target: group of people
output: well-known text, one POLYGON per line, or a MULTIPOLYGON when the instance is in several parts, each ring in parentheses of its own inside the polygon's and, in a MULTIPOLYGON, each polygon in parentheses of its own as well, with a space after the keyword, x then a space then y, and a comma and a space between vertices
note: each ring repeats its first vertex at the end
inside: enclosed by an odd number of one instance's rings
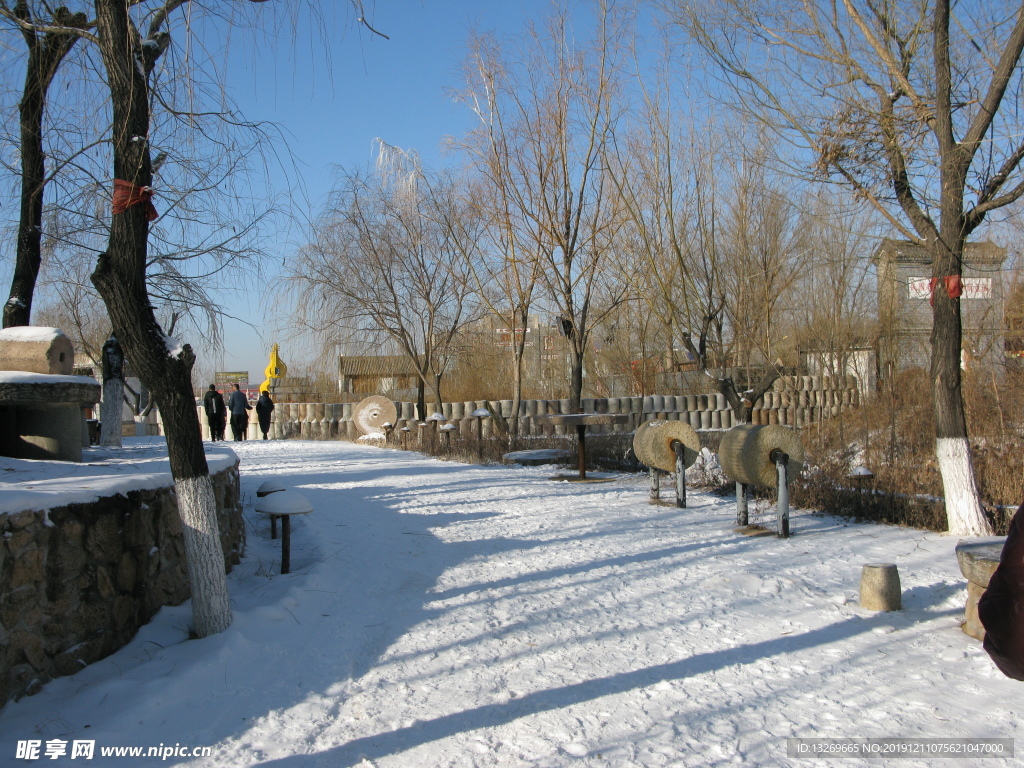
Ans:
MULTIPOLYGON (((226 405, 223 397, 214 384, 209 384, 209 390, 204 397, 204 408, 208 422, 212 441, 224 440, 228 413, 230 416, 230 422, 234 441, 246 440, 249 420, 249 411, 254 410, 236 382, 233 386, 226 405)), ((268 439, 271 415, 275 407, 268 390, 262 390, 255 406, 258 423, 264 440, 268 439)))

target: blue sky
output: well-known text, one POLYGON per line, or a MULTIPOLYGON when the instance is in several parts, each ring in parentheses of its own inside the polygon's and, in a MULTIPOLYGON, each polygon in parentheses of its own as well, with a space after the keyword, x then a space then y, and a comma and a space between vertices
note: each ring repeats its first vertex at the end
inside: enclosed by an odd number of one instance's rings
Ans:
MULTIPOLYGON (((386 40, 355 24, 347 3, 338 0, 323 11, 326 29, 333 40, 329 60, 319 31, 304 17, 292 32, 280 32, 278 39, 256 51, 248 40, 232 43, 228 83, 230 94, 248 119, 274 122, 285 132, 307 200, 298 199, 298 216, 315 216, 326 200, 338 167, 358 167, 371 162, 375 137, 405 149, 415 149, 428 167, 444 162, 440 145, 445 136, 463 134, 474 125, 469 110, 453 102, 447 91, 460 85, 460 72, 471 27, 510 36, 518 34, 529 19, 541 20, 553 8, 550 0, 505 0, 496 3, 477 0, 384 0, 366 8, 372 26, 390 37, 386 40)), ((275 258, 269 265, 265 291, 253 291, 225 305, 229 312, 256 326, 255 330, 238 321, 226 321, 226 351, 214 361, 216 370, 249 370, 251 382, 261 381, 270 344, 278 340, 285 363, 304 356, 284 340, 282 317, 269 303, 280 262, 275 258)), ((282 259, 303 238, 302 229, 278 233, 282 259)), ((279 173, 270 177, 283 188, 288 181, 279 173)))

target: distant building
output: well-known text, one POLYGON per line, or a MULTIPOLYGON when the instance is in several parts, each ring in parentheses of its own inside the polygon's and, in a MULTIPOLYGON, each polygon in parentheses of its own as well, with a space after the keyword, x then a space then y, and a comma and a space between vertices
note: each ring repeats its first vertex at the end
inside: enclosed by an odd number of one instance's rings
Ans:
POLYGON ((370 395, 380 395, 401 401, 416 401, 419 377, 413 362, 405 355, 339 356, 339 391, 354 400, 358 400, 370 395))
MULTIPOLYGON (((926 369, 930 367, 932 318, 931 295, 931 256, 924 247, 909 241, 882 240, 872 259, 877 269, 879 332, 878 366, 880 379, 885 379, 897 372, 916 367, 926 369)), ((988 241, 966 244, 962 265, 963 287, 961 306, 964 363, 1001 364, 1004 356, 1003 312, 1004 290, 1001 276, 1006 250, 988 241)))
POLYGON ((874 345, 865 340, 854 340, 848 348, 840 352, 823 348, 821 345, 808 344, 800 347, 798 351, 801 366, 808 374, 816 376, 855 376, 861 397, 868 397, 876 390, 878 373, 877 352, 874 345))

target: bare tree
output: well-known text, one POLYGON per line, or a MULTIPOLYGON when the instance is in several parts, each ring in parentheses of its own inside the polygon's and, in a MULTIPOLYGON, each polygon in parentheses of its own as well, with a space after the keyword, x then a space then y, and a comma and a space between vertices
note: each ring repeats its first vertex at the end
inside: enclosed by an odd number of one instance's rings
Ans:
POLYGON ((769 389, 780 373, 769 348, 775 334, 774 311, 791 273, 791 209, 770 192, 763 174, 737 172, 722 141, 713 137, 715 129, 691 128, 686 132, 672 121, 668 92, 645 92, 645 109, 627 141, 618 147, 612 171, 629 218, 628 237, 623 238, 635 260, 635 267, 626 271, 638 297, 666 331, 669 363, 674 369, 676 343, 687 351, 688 361, 714 380, 716 388, 728 400, 737 420, 749 421, 752 404, 769 389), (741 387, 731 373, 739 351, 739 363, 749 367, 753 349, 761 352, 757 368, 763 371, 754 387, 741 387))
POLYGON ((741 152, 739 167, 735 171, 727 205, 719 230, 729 300, 726 307, 735 341, 733 353, 736 364, 749 370, 753 367, 778 368, 781 361, 778 343, 783 298, 797 277, 806 248, 803 242, 803 229, 799 224, 799 194, 783 190, 780 180, 772 177, 764 166, 766 150, 760 147, 753 153, 741 152))
POLYGON ((146 285, 149 222, 155 217, 149 198, 153 177, 150 143, 150 74, 169 43, 168 16, 186 0, 170 0, 153 8, 145 36, 139 31, 123 0, 96 0, 97 42, 104 64, 113 113, 112 141, 115 184, 120 188, 111 222, 107 253, 101 254, 91 279, 105 302, 114 332, 134 365, 140 378, 160 402, 167 438, 169 457, 183 523, 189 578, 192 591, 194 630, 199 637, 224 630, 232 621, 216 515, 216 505, 201 437, 191 382, 194 355, 188 345, 181 346, 165 335, 155 316, 146 285))
MULTIPOLYGON (((523 362, 530 316, 537 294, 543 266, 539 257, 543 241, 533 219, 522 216, 523 196, 514 174, 510 131, 503 123, 504 113, 495 107, 495 91, 485 84, 500 65, 487 38, 473 39, 474 51, 466 65, 469 88, 457 96, 471 108, 481 123, 459 143, 477 175, 477 182, 467 188, 474 201, 487 214, 484 238, 472 251, 464 255, 474 282, 475 292, 491 314, 505 324, 512 334, 510 345, 513 369, 512 433, 518 432, 518 416, 523 387, 523 362)), ((462 237, 461 242, 474 242, 462 237)))
POLYGON ((46 172, 43 120, 49 88, 62 62, 80 38, 78 33, 88 27, 87 14, 71 12, 62 6, 52 10, 45 4, 17 0, 11 8, 7 2, 0 2, 0 18, 20 31, 28 49, 25 80, 19 107, 20 155, 20 211, 14 269, 9 297, 3 309, 3 327, 29 325, 33 297, 42 259, 41 249, 43 206, 46 172))
POLYGON ((834 376, 845 375, 852 370, 850 357, 855 346, 869 343, 874 332, 870 309, 873 300, 868 291, 873 287, 863 254, 871 250, 874 239, 870 236, 877 223, 862 204, 853 206, 832 190, 823 189, 802 216, 800 225, 808 251, 812 253, 794 286, 796 301, 794 323, 801 346, 819 355, 823 373, 834 376))
POLYGON ((473 42, 464 97, 479 117, 483 139, 474 143, 480 167, 487 168, 487 181, 503 195, 500 201, 530 250, 519 254, 542 264, 540 278, 568 343, 571 359, 569 395, 574 410, 580 406, 585 363, 594 327, 626 297, 626 284, 613 278, 611 252, 623 220, 615 187, 608 171, 608 145, 622 116, 621 87, 624 48, 619 44, 626 31, 625 21, 601 2, 597 8, 594 39, 588 46, 577 46, 565 11, 555 15, 541 29, 531 26, 519 50, 503 50, 493 38, 480 36, 473 42), (619 290, 601 290, 615 285, 619 290))
POLYGON ((973 536, 991 531, 980 505, 971 460, 962 394, 960 364, 962 336, 959 300, 964 244, 991 212, 1016 202, 1024 192, 1020 163, 1024 155, 1018 111, 1014 107, 1021 83, 1021 55, 1024 50, 1024 6, 1016 1, 954 4, 949 0, 880 3, 845 0, 835 3, 728 0, 698 6, 688 0, 668 0, 664 4, 671 17, 683 24, 734 90, 743 108, 815 158, 807 163, 820 178, 844 184, 873 203, 901 235, 932 252, 933 316, 931 373, 937 451, 951 533, 973 536))
POLYGON ((432 392, 437 409, 442 405, 441 379, 457 350, 457 333, 474 318, 469 269, 463 255, 472 249, 457 238, 477 236, 468 219, 474 213, 457 194, 453 180, 438 177, 430 180, 418 169, 414 174, 347 175, 315 228, 315 241, 302 250, 289 277, 298 297, 299 317, 309 326, 340 335, 355 330, 387 340, 411 361, 424 388, 432 392))

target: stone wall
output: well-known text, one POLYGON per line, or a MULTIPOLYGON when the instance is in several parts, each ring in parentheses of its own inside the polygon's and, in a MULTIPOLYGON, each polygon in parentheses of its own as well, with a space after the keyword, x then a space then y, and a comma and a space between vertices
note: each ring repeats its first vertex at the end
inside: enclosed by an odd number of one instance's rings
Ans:
MULTIPOLYGON (((35 693, 48 679, 73 673, 121 648, 164 605, 178 605, 190 597, 182 532, 173 486, 159 489, 132 491, 87 504, 73 504, 44 511, 26 511, 0 516, 0 707, 9 699, 35 693)), ((227 570, 240 561, 245 541, 237 464, 212 476, 227 570)))
MULTIPOLYGON (((752 424, 777 424, 800 427, 836 416, 843 410, 859 404, 858 382, 854 376, 789 376, 778 379, 770 390, 753 405, 752 424)), ((630 422, 607 428, 610 432, 629 433, 642 423, 654 419, 682 420, 699 430, 724 430, 734 426, 733 414, 722 394, 712 393, 697 395, 658 395, 642 397, 584 398, 581 404, 585 412, 629 414, 633 417, 630 422)), ((277 403, 272 416, 270 438, 334 439, 339 438, 355 439, 359 436, 351 417, 354 403, 277 403)), ((553 426, 533 417, 569 412, 570 400, 525 400, 520 403, 520 431, 526 435, 565 434, 575 431, 573 427, 553 426)), ((442 415, 465 436, 474 436, 477 420, 469 416, 476 409, 490 407, 505 418, 512 417, 513 400, 444 402, 442 415)), ((415 402, 400 402, 396 404, 398 429, 418 424, 415 402)), ((248 439, 260 439, 254 412, 250 420, 248 439)), ((200 406, 198 410, 205 438, 209 439, 207 420, 200 406)), ((491 419, 484 419, 483 435, 491 434, 491 419)), ((231 438, 230 426, 225 433, 231 438)))

